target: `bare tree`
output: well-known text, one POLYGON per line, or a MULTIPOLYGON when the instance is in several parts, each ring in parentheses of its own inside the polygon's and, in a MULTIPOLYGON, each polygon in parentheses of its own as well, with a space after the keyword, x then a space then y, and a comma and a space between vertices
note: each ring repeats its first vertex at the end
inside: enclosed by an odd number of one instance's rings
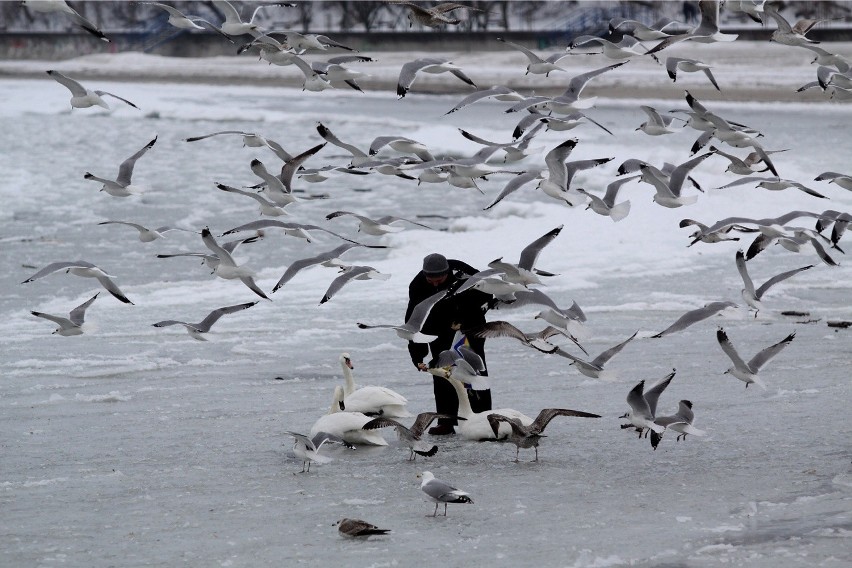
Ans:
POLYGON ((373 31, 388 6, 383 2, 347 1, 332 2, 337 5, 341 12, 341 19, 340 26, 341 30, 348 30, 361 24, 366 32, 373 31))

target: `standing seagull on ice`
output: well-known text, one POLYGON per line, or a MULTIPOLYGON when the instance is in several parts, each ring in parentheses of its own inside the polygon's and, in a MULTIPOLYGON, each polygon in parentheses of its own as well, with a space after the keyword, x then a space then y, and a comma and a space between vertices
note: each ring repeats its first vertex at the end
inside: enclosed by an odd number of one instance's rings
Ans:
POLYGON ((321 464, 328 463, 333 459, 331 457, 319 455, 319 451, 324 443, 339 443, 350 449, 355 449, 355 446, 347 442, 338 436, 325 432, 319 432, 309 438, 308 436, 290 431, 284 431, 284 433, 293 436, 295 441, 293 451, 296 457, 303 460, 303 467, 300 473, 309 473, 311 463, 314 462, 321 464))
POLYGON ((440 291, 425 299, 416 305, 412 311, 407 321, 403 325, 383 324, 370 325, 358 322, 357 326, 362 329, 383 328, 389 328, 394 330, 399 337, 416 343, 428 343, 436 339, 437 336, 424 334, 420 331, 431 310, 437 302, 441 300, 446 294, 446 290, 440 290, 440 291))
POLYGON ((165 327, 175 325, 182 325, 193 338, 200 341, 207 341, 205 335, 216 322, 223 316, 254 306, 258 301, 251 302, 219 308, 210 312, 201 322, 195 323, 191 323, 175 320, 165 320, 152 324, 155 327, 165 327))
POLYGON ((99 292, 85 302, 71 310, 68 318, 35 311, 31 311, 31 315, 52 321, 60 326, 51 333, 63 336, 69 336, 80 335, 84 332, 83 328, 85 313, 86 309, 92 304, 99 294, 99 292))
POLYGON ((97 279, 101 285, 115 297, 124 303, 133 304, 121 291, 109 275, 101 269, 89 262, 80 260, 81 261, 62 261, 49 264, 21 283, 27 283, 43 277, 54 272, 64 270, 68 273, 83 277, 92 277, 97 279))
POLYGON ((742 295, 747 304, 755 310, 755 319, 761 306, 761 300, 763 296, 770 287, 803 271, 811 268, 815 265, 809 265, 792 270, 783 272, 771 278, 756 289, 751 278, 748 273, 747 269, 745 256, 742 250, 738 250, 736 254, 736 265, 745 287, 742 291, 742 295))
POLYGON ((444 517, 447 515, 447 503, 473 503, 469 493, 458 489, 442 481, 435 478, 432 472, 424 471, 416 476, 422 479, 421 484, 421 489, 431 500, 435 502, 435 510, 432 516, 437 516, 438 505, 443 503, 445 507, 444 517))
POLYGON ((87 171, 84 175, 84 179, 94 180, 103 184, 101 190, 115 197, 125 197, 141 193, 141 188, 131 185, 131 179, 136 161, 144 155, 149 149, 153 147, 157 140, 157 136, 138 151, 121 163, 119 169, 117 178, 113 180, 97 177, 87 171))
POLYGON ((119 100, 135 108, 140 109, 136 105, 128 100, 108 92, 100 90, 90 90, 78 82, 54 70, 48 70, 47 74, 52 78, 70 90, 72 96, 70 102, 72 108, 87 108, 93 106, 99 106, 110 111, 109 105, 103 100, 102 96, 110 96, 119 100))
POLYGON ((459 417, 445 415, 433 412, 424 412, 418 414, 413 425, 409 428, 389 417, 377 417, 364 424, 363 429, 369 430, 386 427, 394 427, 400 440, 408 445, 410 450, 409 461, 414 461, 417 455, 432 457, 437 451, 439 446, 422 441, 422 435, 430 424, 437 418, 459 419, 459 417))
POLYGON ((535 448, 535 457, 533 461, 538 461, 538 448, 541 438, 545 437, 543 431, 553 418, 557 416, 568 416, 592 418, 600 418, 600 415, 575 410, 554 408, 547 408, 540 411, 533 423, 528 426, 523 425, 519 419, 507 417, 493 412, 487 416, 488 421, 491 426, 496 439, 500 422, 508 423, 513 430, 506 440, 516 445, 516 454, 515 463, 519 462, 519 448, 535 448))
POLYGON ((67 14, 74 20, 74 22, 87 32, 107 43, 112 42, 94 23, 84 17, 68 5, 65 0, 21 0, 21 5, 33 11, 45 13, 59 12, 67 14))
POLYGON ((746 363, 739 355, 723 329, 719 328, 717 332, 717 340, 725 354, 733 361, 733 366, 726 370, 724 374, 730 374, 746 383, 746 389, 749 384, 754 383, 765 389, 765 383, 757 376, 760 369, 772 358, 776 355, 794 339, 795 331, 780 341, 760 351, 746 363))
POLYGON ((400 99, 404 97, 410 89, 416 78, 417 74, 421 72, 435 74, 449 72, 472 87, 477 88, 476 84, 456 65, 447 59, 430 57, 418 59, 404 64, 401 69, 397 86, 397 94, 400 99))

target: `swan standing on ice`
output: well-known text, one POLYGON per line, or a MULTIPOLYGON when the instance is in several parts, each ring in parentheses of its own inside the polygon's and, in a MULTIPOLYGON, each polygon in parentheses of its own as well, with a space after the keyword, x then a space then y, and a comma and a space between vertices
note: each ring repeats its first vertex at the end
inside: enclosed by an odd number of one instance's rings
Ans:
POLYGON ((333 402, 328 413, 317 420, 312 427, 308 436, 312 438, 321 431, 338 436, 347 442, 353 444, 384 446, 389 445, 379 432, 361 429, 372 418, 360 412, 344 412, 341 408, 341 403, 344 398, 344 388, 338 384, 334 390, 333 402))
POLYGON ((408 402, 406 398, 393 390, 379 386, 365 386, 358 388, 355 384, 352 371, 354 368, 349 353, 342 353, 339 358, 344 378, 343 394, 343 409, 349 412, 359 412, 368 415, 379 415, 387 417, 410 417, 413 415, 405 408, 408 402))

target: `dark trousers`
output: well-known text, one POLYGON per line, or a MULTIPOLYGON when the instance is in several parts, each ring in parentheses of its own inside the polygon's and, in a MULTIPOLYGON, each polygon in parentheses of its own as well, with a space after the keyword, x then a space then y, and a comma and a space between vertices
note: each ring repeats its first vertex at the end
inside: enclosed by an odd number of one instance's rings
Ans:
MULTIPOLYGON (((433 378, 433 383, 436 406, 436 412, 449 415, 457 415, 458 411, 459 403, 455 389, 448 380, 437 376, 433 378)), ((491 393, 490 389, 486 390, 474 390, 468 389, 467 392, 471 407, 474 413, 478 413, 492 409, 491 393)), ((450 419, 438 419, 438 424, 456 425, 458 420, 450 419)))

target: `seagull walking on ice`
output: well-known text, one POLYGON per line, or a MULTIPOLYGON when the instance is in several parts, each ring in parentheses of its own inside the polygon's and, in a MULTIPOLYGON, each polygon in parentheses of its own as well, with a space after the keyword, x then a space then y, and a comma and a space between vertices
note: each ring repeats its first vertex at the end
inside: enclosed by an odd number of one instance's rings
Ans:
POLYGON ((591 418, 600 418, 600 415, 581 411, 557 408, 546 408, 541 410, 537 417, 530 425, 526 426, 517 418, 511 418, 493 412, 487 416, 488 421, 497 438, 500 421, 511 425, 512 431, 506 440, 516 445, 516 455, 515 462, 519 463, 519 449, 533 447, 535 451, 535 457, 532 461, 539 461, 538 450, 541 438, 547 437, 542 433, 552 419, 558 416, 567 416, 591 418))
POLYGON ((318 454, 324 443, 339 443, 350 449, 355 449, 355 446, 347 442, 338 436, 325 432, 319 432, 311 437, 291 431, 284 431, 284 433, 293 436, 295 441, 293 450, 296 457, 303 461, 303 469, 298 473, 309 473, 311 462, 322 464, 331 462, 332 458, 318 454))
POLYGON ((432 517, 437 516, 438 506, 443 503, 445 508, 444 516, 447 516, 447 507, 448 503, 466 503, 473 504, 470 494, 462 490, 456 488, 443 481, 438 479, 429 471, 424 471, 416 476, 421 479, 421 489, 431 500, 435 502, 435 510, 432 517))
POLYGON ((438 450, 438 446, 422 440, 422 435, 433 421, 438 418, 459 419, 460 417, 446 415, 433 412, 425 412, 418 414, 413 425, 409 428, 392 418, 382 416, 375 418, 364 424, 362 428, 368 430, 387 427, 394 427, 400 441, 408 445, 410 450, 409 461, 414 461, 417 455, 432 457, 438 450))

